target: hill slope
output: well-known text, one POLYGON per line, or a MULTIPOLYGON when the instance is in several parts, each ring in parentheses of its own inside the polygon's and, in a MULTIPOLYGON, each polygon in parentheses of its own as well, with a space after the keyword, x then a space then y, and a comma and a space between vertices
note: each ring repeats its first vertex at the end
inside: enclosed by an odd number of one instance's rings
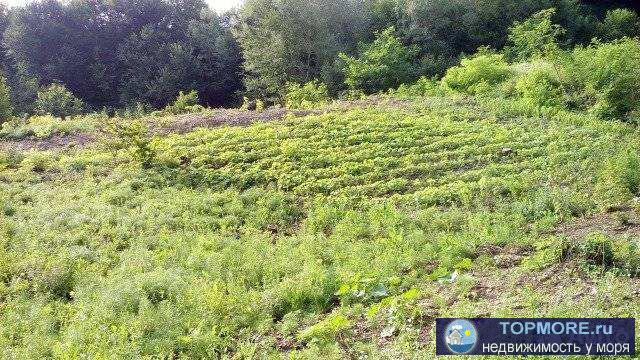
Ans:
POLYGON ((313 113, 267 117, 253 125, 218 127, 221 121, 197 121, 203 128, 176 125, 181 119, 146 119, 153 129, 147 136, 137 122, 113 132, 120 135, 105 140, 98 121, 81 119, 82 126, 64 131, 59 142, 39 147, 41 140, 6 140, 1 165, 0 278, 0 345, 3 357, 73 357, 83 353, 101 357, 227 357, 244 358, 295 355, 302 357, 432 357, 434 317, 509 316, 640 316, 640 254, 633 194, 638 192, 637 134, 632 126, 596 120, 580 114, 541 112, 502 100, 486 101, 462 98, 378 99, 319 110, 313 113), (71 148, 56 145, 76 138, 89 139, 71 148), (117 142, 120 151, 106 150, 117 142))

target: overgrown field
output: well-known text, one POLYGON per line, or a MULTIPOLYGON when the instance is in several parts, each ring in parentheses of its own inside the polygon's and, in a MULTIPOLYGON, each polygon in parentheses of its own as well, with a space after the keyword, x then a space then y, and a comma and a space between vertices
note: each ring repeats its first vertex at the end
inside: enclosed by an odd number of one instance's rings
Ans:
POLYGON ((539 111, 515 101, 460 97, 427 97, 419 100, 381 99, 301 117, 290 115, 279 120, 242 127, 203 128, 183 134, 147 135, 141 125, 150 119, 134 122, 109 138, 95 125, 74 129, 93 140, 79 146, 28 151, 6 141, 0 162, 0 353, 2 358, 346 358, 434 358, 434 318, 495 316, 640 317, 640 247, 635 196, 640 192, 640 161, 637 129, 631 125, 560 111, 539 111))

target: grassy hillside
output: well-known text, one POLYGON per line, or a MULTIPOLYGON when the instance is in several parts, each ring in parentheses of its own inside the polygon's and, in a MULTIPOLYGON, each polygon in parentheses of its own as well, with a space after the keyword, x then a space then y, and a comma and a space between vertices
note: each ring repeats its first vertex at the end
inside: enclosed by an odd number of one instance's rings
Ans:
POLYGON ((237 113, 225 115, 245 126, 220 126, 220 113, 206 113, 189 117, 128 120, 106 130, 96 118, 75 119, 60 128, 54 119, 2 129, 3 149, 0 161, 0 352, 3 358, 57 357, 124 358, 152 357, 167 358, 345 358, 432 358, 434 353, 434 321, 435 317, 518 316, 640 317, 640 246, 635 197, 640 185, 637 129, 633 126, 560 111, 539 111, 516 102, 455 97, 433 97, 417 99, 372 98, 297 115, 237 113), (246 126, 253 117, 261 122, 246 126))

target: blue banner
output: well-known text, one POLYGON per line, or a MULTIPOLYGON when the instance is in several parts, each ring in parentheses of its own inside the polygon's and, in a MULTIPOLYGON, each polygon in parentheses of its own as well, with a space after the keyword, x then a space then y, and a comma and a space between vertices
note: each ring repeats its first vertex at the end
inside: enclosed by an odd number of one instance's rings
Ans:
POLYGON ((535 319, 515 318, 505 318, 457 319, 444 318, 436 320, 436 355, 618 355, 635 355, 635 319, 576 319, 539 318, 535 319))

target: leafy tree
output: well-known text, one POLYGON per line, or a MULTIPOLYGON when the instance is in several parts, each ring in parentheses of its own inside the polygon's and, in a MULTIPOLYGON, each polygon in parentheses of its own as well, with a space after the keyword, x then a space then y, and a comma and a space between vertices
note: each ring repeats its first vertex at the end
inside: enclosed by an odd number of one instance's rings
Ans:
POLYGON ((4 122, 10 118, 12 114, 13 109, 12 108, 10 96, 10 91, 4 76, 0 75, 0 123, 4 122))
POLYGON ((11 67, 7 77, 10 89, 11 100, 15 112, 19 114, 32 113, 34 110, 34 105, 37 98, 37 93, 39 88, 38 79, 29 72, 28 65, 23 62, 19 62, 11 67))
POLYGON ((439 75, 458 62, 461 55, 474 53, 478 47, 487 46, 500 50, 508 43, 508 29, 517 21, 522 21, 539 11, 553 7, 557 9, 553 20, 568 30, 562 40, 569 42, 587 42, 592 38, 595 19, 589 15, 587 9, 579 4, 577 0, 486 0, 480 1, 458 0, 371 0, 372 18, 376 30, 395 25, 399 37, 403 43, 417 46, 424 71, 429 75, 439 75))
POLYGON ((55 82, 63 84, 75 94, 80 94, 85 102, 93 108, 108 107, 119 107, 139 102, 152 104, 157 107, 162 107, 171 102, 181 89, 196 88, 201 94, 201 100, 208 105, 220 105, 232 103, 235 93, 241 88, 239 48, 235 44, 228 25, 219 17, 207 10, 204 0, 158 0, 116 1, 106 0, 61 2, 57 0, 39 0, 17 9, 10 16, 10 23, 4 35, 11 70, 9 78, 18 110, 30 113, 28 98, 34 97, 31 84, 44 85, 55 82), (29 83, 28 88, 22 89, 18 83, 29 83))
POLYGON ((356 49, 358 42, 368 38, 368 14, 363 1, 357 0, 248 0, 240 13, 240 21, 236 32, 241 46, 244 58, 245 86, 251 97, 265 99, 271 102, 276 102, 284 95, 286 82, 306 83, 316 78, 328 85, 329 91, 334 92, 342 87, 342 82, 340 68, 336 62, 337 54, 341 52, 351 53, 356 49))
POLYGON ((37 93, 36 112, 42 115, 48 114, 63 118, 70 116, 81 114, 83 110, 84 106, 83 102, 75 96, 62 85, 55 83, 37 93))
POLYGON ((345 83, 352 89, 362 90, 366 93, 373 93, 397 87, 401 84, 415 80, 419 72, 414 61, 417 51, 416 47, 406 46, 395 36, 395 29, 391 27, 377 34, 376 38, 372 44, 361 45, 360 54, 356 59, 341 52, 340 57, 344 62, 345 83))
POLYGON ((563 105, 563 86, 554 67, 549 63, 542 61, 538 61, 531 64, 529 64, 529 68, 526 73, 519 77, 515 84, 515 89, 520 97, 528 101, 532 104, 538 106, 559 106, 563 105))
POLYGON ((553 23, 552 17, 557 11, 552 8, 538 12, 523 22, 516 22, 509 32, 508 38, 510 43, 506 50, 506 54, 512 59, 522 61, 529 59, 542 57, 558 49, 559 37, 566 31, 560 26, 553 23))
POLYGON ((610 41, 622 38, 626 36, 629 37, 637 36, 640 32, 640 19, 636 13, 630 10, 619 8, 621 9, 610 10, 608 11, 604 20, 598 26, 598 34, 601 39, 605 41, 610 41))

